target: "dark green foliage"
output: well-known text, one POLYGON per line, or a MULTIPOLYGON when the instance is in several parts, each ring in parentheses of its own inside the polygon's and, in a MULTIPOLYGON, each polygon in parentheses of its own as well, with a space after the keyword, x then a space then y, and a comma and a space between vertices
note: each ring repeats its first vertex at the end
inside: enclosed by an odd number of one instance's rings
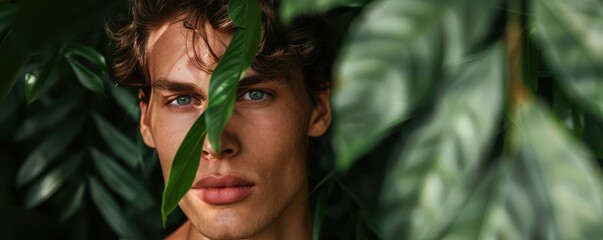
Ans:
MULTIPOLYGON (((334 122, 331 131, 313 147, 309 163, 315 239, 595 239, 603 235, 603 186, 600 166, 603 154, 603 47, 603 5, 593 0, 452 0, 315 0, 307 1, 283 0, 281 11, 286 23, 303 14, 326 13, 338 26, 336 38, 343 43, 338 47, 333 87, 334 122)), ((209 106, 184 139, 173 164, 160 208, 159 199, 164 185, 155 155, 145 148, 137 132, 139 112, 135 92, 109 83, 105 58, 107 41, 103 33, 103 16, 120 3, 113 1, 32 1, 0 3, 0 159, 0 214, 11 221, 0 224, 0 238, 87 239, 159 239, 179 225, 183 216, 168 218, 166 231, 160 227, 192 183, 207 130, 211 144, 218 147, 221 133, 232 111, 237 82, 249 66, 258 44, 260 26, 256 0, 233 0, 228 12, 239 28, 211 80, 209 106)))

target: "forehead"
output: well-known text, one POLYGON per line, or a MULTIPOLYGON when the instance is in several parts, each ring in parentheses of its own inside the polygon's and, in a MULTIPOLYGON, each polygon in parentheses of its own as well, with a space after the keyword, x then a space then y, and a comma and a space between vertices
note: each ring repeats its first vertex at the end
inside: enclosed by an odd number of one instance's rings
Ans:
POLYGON ((183 23, 180 21, 166 23, 149 31, 149 36, 146 47, 147 67, 150 76, 150 80, 170 76, 176 73, 189 72, 199 72, 200 64, 210 69, 214 68, 216 64, 215 60, 212 56, 212 52, 219 57, 223 54, 233 35, 216 31, 210 27, 205 27, 205 31, 208 40, 206 45, 201 35, 198 32, 185 27, 183 23))

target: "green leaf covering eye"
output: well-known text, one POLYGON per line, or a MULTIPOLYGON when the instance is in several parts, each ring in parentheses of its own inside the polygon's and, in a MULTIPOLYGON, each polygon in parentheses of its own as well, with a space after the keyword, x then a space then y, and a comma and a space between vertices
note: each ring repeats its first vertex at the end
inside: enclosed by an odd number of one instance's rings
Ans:
MULTIPOLYGON (((237 84, 252 63, 259 46, 260 38, 261 19, 259 6, 257 1, 249 0, 229 0, 229 16, 238 27, 226 51, 214 71, 210 80, 208 107, 191 128, 180 146, 172 163, 168 180, 163 194, 162 211, 162 219, 164 227, 168 215, 175 209, 181 199, 192 186, 199 164, 201 152, 206 132, 212 145, 219 150, 219 141, 223 130, 233 110, 235 99, 237 84)), ((190 99, 179 98, 175 100, 180 104, 190 103, 190 99)))

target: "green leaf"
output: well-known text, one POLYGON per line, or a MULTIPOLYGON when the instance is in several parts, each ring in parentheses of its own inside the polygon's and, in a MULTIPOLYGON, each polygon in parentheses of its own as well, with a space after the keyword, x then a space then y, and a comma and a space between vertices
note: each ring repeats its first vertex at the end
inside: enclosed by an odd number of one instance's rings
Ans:
POLYGON ((83 201, 83 197, 86 189, 86 184, 82 181, 77 188, 73 194, 71 199, 64 210, 62 211, 60 216, 59 219, 61 221, 66 221, 78 211, 82 205, 83 201))
POLYGON ((61 49, 60 46, 49 50, 53 52, 51 59, 43 66, 41 72, 37 71, 25 74, 25 93, 26 99, 28 104, 30 104, 46 91, 56 84, 58 80, 58 74, 56 68, 57 68, 56 64, 59 58, 61 49))
POLYGON ((311 14, 324 13, 336 8, 343 7, 351 7, 360 8, 366 5, 366 4, 372 0, 308 0, 304 1, 294 0, 283 0, 281 3, 281 17, 285 23, 290 23, 295 17, 306 14, 311 14))
POLYGON ((13 87, 18 78, 21 71, 25 65, 26 58, 25 56, 26 54, 17 47, 19 43, 16 43, 10 39, 0 44, 0 52, 3 54, 0 54, 0 79, 2 79, 0 82, 0 101, 3 101, 13 87))
POLYGON ((495 128, 502 109, 504 70, 504 51, 499 44, 458 67, 459 73, 452 78, 449 87, 444 90, 441 98, 437 103, 432 118, 412 136, 405 148, 394 154, 395 164, 387 173, 383 186, 381 199, 384 232, 387 239, 434 239, 447 229, 458 214, 461 208, 468 199, 482 159, 492 142, 495 128))
POLYGON ((33 116, 26 118, 22 125, 17 128, 17 132, 15 138, 17 141, 25 139, 41 132, 41 131, 50 127, 55 127, 62 122, 73 118, 73 115, 69 116, 69 115, 81 102, 79 101, 82 97, 80 93, 66 95, 61 99, 47 105, 40 111, 36 113, 33 116))
POLYGON ((136 94, 130 91, 124 87, 118 86, 109 87, 109 93, 114 98, 119 105, 133 120, 138 121, 140 118, 140 112, 138 106, 138 100, 136 94))
POLYGON ((105 142, 115 154, 125 161, 130 167, 136 167, 139 162, 138 150, 135 143, 105 120, 99 114, 93 113, 92 115, 95 121, 98 131, 105 142))
POLYGON ((82 85, 93 92, 102 93, 104 88, 102 80, 100 76, 92 71, 88 67, 81 63, 75 58, 71 57, 67 54, 67 60, 71 66, 78 79, 82 85))
POLYGON ((204 112, 191 127, 180 146, 171 165, 169 176, 162 197, 162 220, 164 227, 168 216, 176 207, 183 196, 188 192, 192 185, 198 169, 203 145, 207 130, 204 119, 204 112))
POLYGON ((517 115, 517 129, 520 139, 520 158, 525 166, 533 188, 528 191, 534 193, 539 211, 541 236, 547 239, 596 239, 603 235, 603 188, 600 168, 591 159, 590 155, 581 144, 580 144, 557 123, 551 114, 542 106, 537 103, 528 102, 519 108, 517 115))
POLYGON ((261 19, 259 6, 257 0, 229 0, 229 16, 238 27, 227 49, 215 69, 210 79, 209 94, 209 100, 205 117, 207 122, 209 139, 212 146, 216 149, 220 149, 220 140, 222 132, 233 111, 237 84, 251 65, 254 59, 259 46, 261 30, 261 19))
POLYGON ((441 80, 443 70, 454 72, 465 56, 475 50, 484 40, 488 34, 495 10, 494 1, 464 0, 447 1, 439 0, 422 1, 412 0, 382 0, 371 3, 357 20, 350 31, 349 44, 341 51, 335 66, 335 86, 333 99, 334 117, 333 131, 335 139, 333 148, 337 154, 337 167, 345 169, 354 163, 359 156, 369 150, 384 137, 388 135, 393 127, 408 119, 413 110, 431 97, 433 93, 432 89, 441 80))
POLYGON ((131 203, 135 203, 138 209, 144 209, 152 204, 151 200, 152 198, 143 185, 136 177, 124 169, 111 158, 96 149, 92 148, 90 150, 94 164, 101 176, 108 186, 120 195, 127 201, 131 203))
POLYGON ((107 65, 104 56, 94 49, 83 45, 76 45, 70 46, 66 53, 67 57, 71 57, 73 55, 81 56, 95 65, 103 72, 107 72, 107 65))
POLYGON ((536 40, 541 44, 546 62, 551 66, 551 70, 558 76, 556 79, 567 93, 568 97, 580 103, 592 113, 603 119, 603 50, 601 43, 603 36, 603 4, 594 0, 578 0, 574 1, 552 0, 536 0, 534 6, 535 15, 533 19, 536 30, 536 40))
POLYGON ((69 177, 71 177, 83 157, 83 153, 79 153, 66 160, 53 170, 47 174, 38 181, 33 184, 28 190, 25 196, 24 202, 25 208, 32 208, 36 206, 46 200, 54 194, 69 177))
POLYGON ((37 177, 59 154, 65 151, 65 149, 76 136, 83 124, 83 119, 80 118, 57 127, 57 130, 54 132, 32 151, 18 171, 17 176, 17 186, 21 187, 37 177))
POLYGON ((94 177, 90 177, 89 182, 89 186, 92 199, 101 214, 111 228, 121 237, 129 239, 143 239, 143 238, 130 221, 126 217, 124 213, 115 200, 110 194, 94 177))
POLYGON ((528 191, 524 185, 525 176, 519 170, 517 164, 513 169, 508 159, 498 160, 494 168, 489 171, 481 178, 474 194, 472 194, 471 199, 466 205, 457 219, 445 235, 438 239, 454 240, 475 239, 534 239, 533 235, 534 231, 536 217, 536 213, 533 206, 530 201, 528 191))

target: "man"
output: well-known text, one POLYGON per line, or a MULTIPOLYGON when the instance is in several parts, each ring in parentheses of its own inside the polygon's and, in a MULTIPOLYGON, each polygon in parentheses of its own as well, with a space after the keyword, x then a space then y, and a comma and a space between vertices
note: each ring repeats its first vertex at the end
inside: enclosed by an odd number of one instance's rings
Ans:
MULTIPOLYGON (((310 239, 312 235, 312 221, 308 198, 307 159, 309 137, 320 137, 327 129, 331 120, 329 100, 329 71, 331 58, 325 37, 317 34, 327 33, 324 22, 318 18, 302 18, 288 27, 279 23, 279 1, 260 0, 263 21, 261 45, 253 64, 239 84, 233 113, 223 132, 220 149, 213 149, 206 138, 193 187, 178 204, 189 220, 167 238, 172 239, 310 239)), ((236 27, 227 16, 227 1, 198 0, 190 1, 172 0, 158 1, 136 0, 132 3, 127 24, 108 30, 115 41, 116 55, 113 72, 115 82, 122 85, 132 85, 140 87, 139 95, 141 112, 140 129, 144 142, 158 151, 164 179, 168 178, 170 166, 181 142, 192 125, 205 109, 208 99, 208 86, 212 72, 231 39, 236 27)))

